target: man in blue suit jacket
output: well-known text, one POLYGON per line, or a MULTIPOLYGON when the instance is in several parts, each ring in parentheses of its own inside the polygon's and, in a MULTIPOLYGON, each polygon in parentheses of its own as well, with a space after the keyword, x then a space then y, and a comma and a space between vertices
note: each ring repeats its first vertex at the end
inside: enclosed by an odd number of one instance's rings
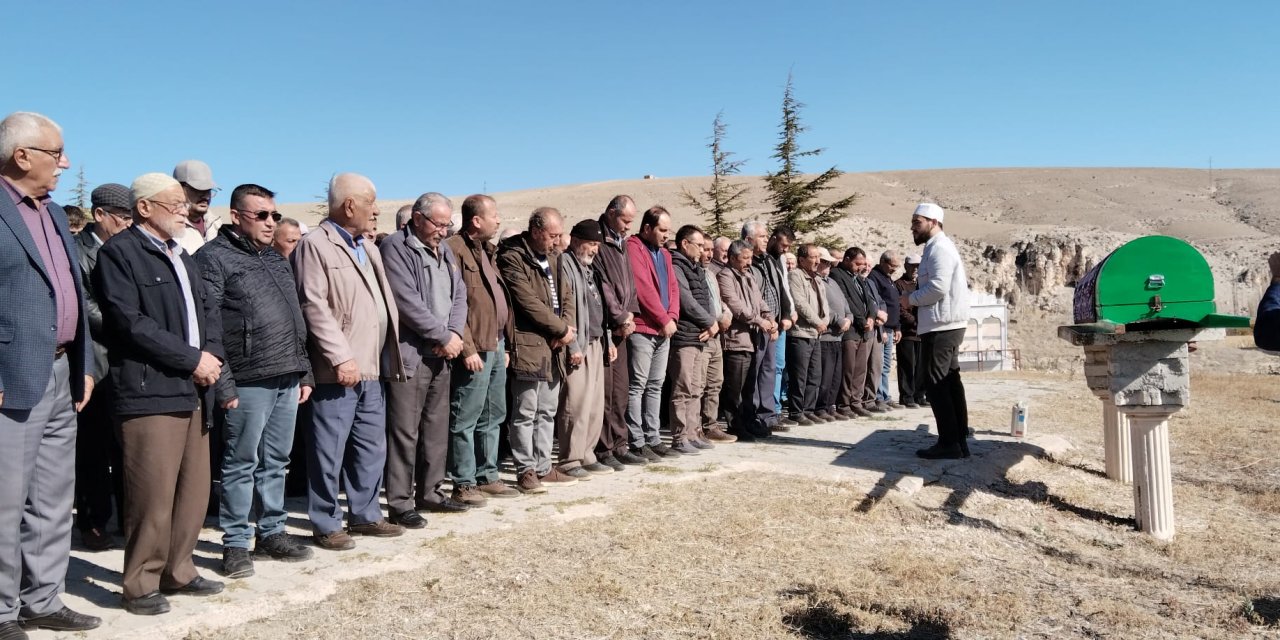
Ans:
POLYGON ((58 125, 40 114, 18 112, 0 121, 0 444, 0 640, 26 639, 22 626, 60 630, 86 630, 99 626, 100 619, 71 611, 61 601, 70 550, 77 412, 89 399, 93 386, 91 345, 76 251, 64 211, 49 198, 61 172, 70 167, 58 125))

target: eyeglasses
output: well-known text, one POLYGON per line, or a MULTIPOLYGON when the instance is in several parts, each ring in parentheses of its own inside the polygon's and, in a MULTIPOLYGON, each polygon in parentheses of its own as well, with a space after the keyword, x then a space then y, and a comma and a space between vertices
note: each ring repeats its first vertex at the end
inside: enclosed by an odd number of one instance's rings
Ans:
POLYGON ((252 217, 258 221, 265 221, 269 217, 275 222, 279 222, 283 219, 283 215, 278 211, 266 211, 268 210, 250 211, 231 209, 242 215, 247 215, 252 217))
POLYGON ((25 149, 39 151, 47 154, 53 158, 56 163, 60 162, 64 156, 64 149, 60 149, 52 150, 34 147, 24 147, 25 149))
POLYGON ((103 208, 107 213, 125 222, 131 222, 133 217, 131 212, 132 211, 114 208, 103 208))
POLYGON ((184 212, 190 209, 190 203, 186 201, 171 203, 159 201, 149 200, 147 201, 151 203, 160 206, 170 213, 184 212))

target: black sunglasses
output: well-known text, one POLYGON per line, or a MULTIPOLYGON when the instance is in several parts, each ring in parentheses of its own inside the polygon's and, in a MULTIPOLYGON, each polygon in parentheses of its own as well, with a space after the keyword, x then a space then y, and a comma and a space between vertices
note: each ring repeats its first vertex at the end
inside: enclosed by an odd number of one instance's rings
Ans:
POLYGON ((279 222, 283 219, 283 215, 277 211, 273 211, 261 210, 256 212, 252 211, 236 210, 243 215, 248 215, 253 217, 259 221, 265 221, 269 216, 274 222, 279 222))

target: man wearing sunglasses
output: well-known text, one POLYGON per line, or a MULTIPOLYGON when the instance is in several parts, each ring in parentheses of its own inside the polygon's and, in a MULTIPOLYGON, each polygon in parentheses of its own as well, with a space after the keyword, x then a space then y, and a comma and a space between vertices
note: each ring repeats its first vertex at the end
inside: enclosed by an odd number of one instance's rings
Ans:
POLYGON ((185 160, 175 166, 172 175, 183 187, 184 194, 189 204, 186 222, 186 231, 176 238, 185 251, 193 255, 201 246, 217 237, 217 230, 225 223, 219 215, 209 213, 211 200, 219 189, 213 179, 210 167, 204 162, 197 160, 185 160))
POLYGON ((84 291, 98 379, 92 399, 78 417, 76 468, 76 522, 84 546, 94 552, 114 548, 114 542, 106 529, 111 515, 113 493, 119 505, 123 502, 121 450, 114 433, 110 408, 107 351, 105 344, 102 315, 90 276, 98 261, 98 252, 105 242, 132 224, 131 194, 127 186, 110 183, 95 188, 91 194, 92 221, 76 235, 82 287, 84 291))
POLYGON ((249 522, 256 496, 260 509, 257 520, 255 555, 288 562, 308 559, 313 553, 285 533, 284 479, 292 445, 298 405, 308 400, 312 387, 311 370, 306 349, 306 328, 289 264, 270 246, 282 215, 276 210, 273 192, 254 183, 236 186, 231 195, 231 224, 220 227, 215 238, 195 253, 214 306, 221 311, 224 345, 230 370, 218 380, 214 400, 224 413, 225 446, 217 463, 221 470, 222 489, 219 506, 219 524, 224 533, 222 573, 228 578, 244 578, 255 573, 249 545, 255 533, 249 522))

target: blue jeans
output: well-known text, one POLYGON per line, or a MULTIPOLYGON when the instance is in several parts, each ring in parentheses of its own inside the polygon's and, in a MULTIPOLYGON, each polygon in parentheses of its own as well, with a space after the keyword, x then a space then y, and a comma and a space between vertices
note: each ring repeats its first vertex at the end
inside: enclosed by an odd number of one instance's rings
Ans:
POLYGON ((386 457, 385 407, 382 382, 378 380, 362 380, 350 389, 335 383, 317 384, 312 396, 313 424, 308 433, 308 514, 316 534, 330 534, 342 529, 342 510, 338 499, 340 475, 348 497, 349 524, 364 524, 381 521, 383 517, 379 497, 386 457))
POLYGON ((776 379, 774 389, 774 406, 780 409, 784 404, 783 400, 788 391, 786 381, 789 375, 787 367, 783 366, 786 362, 787 332, 780 332, 775 346, 774 361, 776 368, 776 379))
POLYGON ((662 443, 660 432, 660 412, 662 400, 662 388, 667 374, 670 339, 659 336, 637 333, 629 334, 627 340, 629 352, 630 378, 626 419, 629 431, 631 447, 638 449, 646 445, 656 446, 662 443))
POLYGON ((299 398, 299 376, 295 373, 236 385, 240 404, 225 413, 225 445, 221 462, 222 482, 218 525, 223 529, 223 547, 248 549, 254 532, 249 520, 256 496, 262 508, 257 521, 257 537, 261 539, 284 532, 287 513, 284 504, 285 471, 292 446, 299 398))
POLYGON ((880 382, 877 394, 877 399, 887 403, 892 401, 889 391, 889 384, 890 372, 892 364, 894 346, 893 339, 893 332, 890 330, 882 347, 882 360, 880 382))
POLYGON ((501 427, 507 416, 505 341, 499 338, 495 352, 479 352, 485 366, 478 372, 468 372, 461 358, 456 361, 451 379, 450 426, 448 461, 448 473, 455 486, 472 486, 499 481, 497 461, 501 427))

